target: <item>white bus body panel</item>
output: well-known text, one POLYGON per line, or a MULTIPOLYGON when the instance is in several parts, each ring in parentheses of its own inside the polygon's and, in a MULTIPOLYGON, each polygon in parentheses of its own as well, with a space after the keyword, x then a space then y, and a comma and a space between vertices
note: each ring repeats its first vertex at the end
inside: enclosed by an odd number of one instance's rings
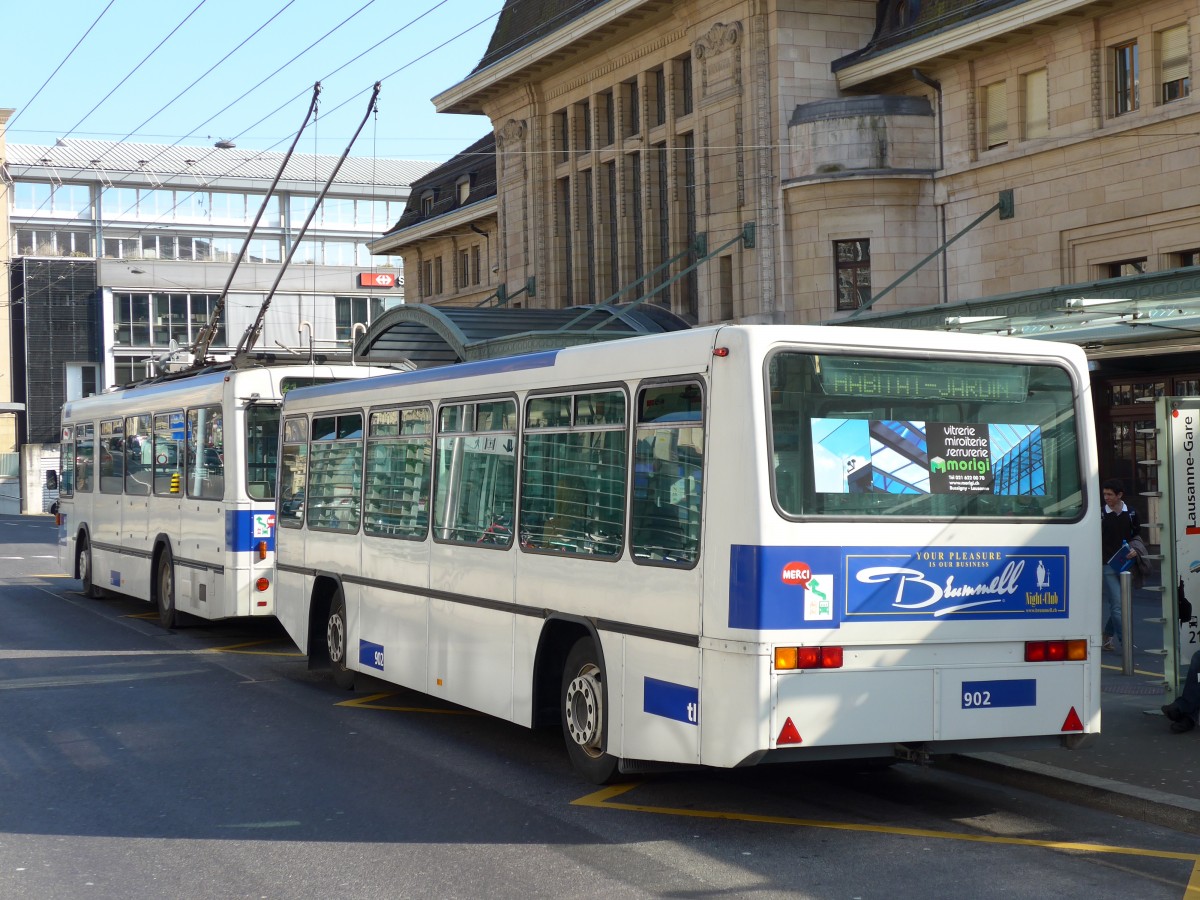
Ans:
MULTIPOLYGON (((502 390, 517 393, 519 408, 530 391, 623 381, 631 397, 644 379, 662 376, 702 378, 706 392, 703 518, 699 564, 693 570, 638 564, 628 554, 612 560, 369 537, 355 538, 362 554, 336 548, 327 535, 283 529, 280 562, 319 572, 349 572, 367 586, 347 588, 351 667, 524 725, 530 722, 534 658, 545 615, 595 623, 607 672, 609 751, 623 758, 734 767, 782 749, 781 758, 890 754, 897 744, 927 745, 930 749, 1002 747, 1026 736, 1057 741, 1072 710, 1086 735, 1099 731, 1099 486, 1085 482, 1085 514, 1077 521, 789 519, 773 506, 764 361, 774 347, 822 352, 961 354, 957 336, 882 330, 751 326, 717 328, 559 351, 552 366, 505 375, 502 390), (1054 557, 1071 582, 1053 587, 1068 599, 1066 615, 966 621, 934 618, 810 621, 802 628, 748 627, 730 611, 747 601, 748 586, 734 562, 743 558, 825 560, 835 596, 845 597, 846 554, 886 553, 898 547, 952 553, 1026 551, 1030 558, 1054 557), (776 673, 772 655, 776 646, 838 646, 845 652, 841 669, 776 673), (1087 662, 1025 663, 1026 640, 1087 639, 1087 662), (355 655, 362 641, 384 647, 384 669, 362 664, 355 655), (978 683, 997 703, 964 701, 978 683), (785 745, 778 741, 789 720, 801 740, 785 745), (307 547, 307 559, 292 559, 291 546, 307 547), (714 344, 730 352, 714 360, 714 344)), ((453 376, 444 384, 386 379, 297 394, 285 415, 497 395, 498 378, 453 376)), ((1096 471, 1090 396, 1081 350, 1004 338, 972 340, 972 354, 1001 361, 1062 364, 1076 379, 1080 469, 1086 482, 1096 471)), ((312 576, 280 572, 277 615, 302 649, 307 649, 312 576)), ((779 603, 779 572, 754 603, 779 603)))

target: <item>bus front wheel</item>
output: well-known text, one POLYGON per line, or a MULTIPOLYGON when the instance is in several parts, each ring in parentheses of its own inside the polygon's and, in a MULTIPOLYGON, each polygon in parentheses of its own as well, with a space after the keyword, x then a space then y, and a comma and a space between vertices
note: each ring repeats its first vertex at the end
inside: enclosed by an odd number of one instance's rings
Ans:
POLYGON ((579 638, 568 654, 563 674, 561 696, 562 725, 565 743, 573 766, 589 781, 596 784, 609 783, 617 774, 617 758, 605 751, 606 733, 606 706, 605 673, 593 640, 589 638, 579 638))
POLYGON ((326 645, 331 666, 334 684, 344 690, 352 690, 354 686, 355 672, 348 668, 347 660, 348 648, 348 636, 346 604, 344 595, 340 589, 334 596, 326 626, 326 645))
POLYGON ((173 558, 170 549, 164 548, 159 558, 157 576, 157 603, 160 626, 169 629, 177 626, 178 620, 175 598, 173 558))
POLYGON ((90 545, 86 539, 81 539, 77 557, 77 564, 81 585, 81 593, 88 598, 97 598, 101 596, 101 589, 96 586, 93 579, 93 560, 90 545))

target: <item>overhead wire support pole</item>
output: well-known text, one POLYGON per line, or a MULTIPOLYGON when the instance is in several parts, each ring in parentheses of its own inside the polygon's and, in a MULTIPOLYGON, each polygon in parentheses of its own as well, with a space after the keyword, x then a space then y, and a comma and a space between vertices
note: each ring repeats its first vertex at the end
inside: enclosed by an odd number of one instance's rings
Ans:
POLYGON ((1000 191, 999 201, 951 238, 903 274, 897 279, 849 315, 846 320, 853 319, 868 309, 879 300, 897 287, 927 263, 942 253, 951 245, 982 222, 993 213, 999 211, 1001 219, 1013 218, 1014 212, 1012 190, 1000 191))
POLYGON ((321 90, 321 82, 315 82, 313 89, 313 94, 307 114, 291 145, 285 155, 242 244, 238 255, 231 268, 224 286, 210 315, 209 320, 199 333, 192 349, 194 368, 203 366, 217 330, 234 277, 247 252, 252 237, 272 199, 275 190, 294 152, 303 133, 317 110, 318 100, 321 90))
POLYGON ((377 100, 381 87, 381 82, 376 82, 365 114, 338 161, 333 168, 326 182, 314 203, 303 225, 294 240, 276 278, 262 304, 255 322, 246 330, 235 351, 235 359, 248 353, 253 348, 262 332, 267 311, 290 263, 329 189, 362 130, 376 107, 377 100))

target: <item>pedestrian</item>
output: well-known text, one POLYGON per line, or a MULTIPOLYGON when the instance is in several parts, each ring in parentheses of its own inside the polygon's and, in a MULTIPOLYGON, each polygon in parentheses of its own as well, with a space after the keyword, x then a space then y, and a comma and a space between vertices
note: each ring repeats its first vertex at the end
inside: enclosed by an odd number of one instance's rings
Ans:
MULTIPOLYGON (((1124 502, 1124 484, 1118 479, 1109 479, 1102 483, 1102 495, 1105 505, 1102 515, 1102 589, 1104 605, 1103 640, 1103 650, 1115 650, 1114 636, 1122 635, 1120 584, 1117 570, 1108 563, 1124 546, 1136 539, 1140 541, 1140 526, 1136 512, 1124 502)), ((1127 558, 1136 560, 1137 552, 1131 548, 1128 552, 1127 558)))
POLYGON ((1174 733, 1182 733, 1192 730, 1200 717, 1200 649, 1192 656, 1181 694, 1173 703, 1163 706, 1162 711, 1171 721, 1170 729, 1174 733))

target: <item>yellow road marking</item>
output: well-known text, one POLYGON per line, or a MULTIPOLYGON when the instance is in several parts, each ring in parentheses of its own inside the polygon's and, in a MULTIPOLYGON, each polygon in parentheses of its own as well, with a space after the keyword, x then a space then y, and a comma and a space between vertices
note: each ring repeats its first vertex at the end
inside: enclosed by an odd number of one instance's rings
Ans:
POLYGON ((248 655, 299 657, 304 655, 299 652, 284 650, 249 650, 244 648, 257 647, 264 645, 278 644, 272 640, 259 640, 221 647, 209 648, 201 652, 214 653, 222 653, 248 655))
POLYGON ((74 581, 74 576, 70 576, 65 574, 39 574, 35 573, 28 576, 35 578, 70 578, 74 581))
POLYGON ((738 821, 840 831, 863 832, 991 844, 1032 847, 1090 853, 1113 854, 1194 862, 1193 869, 1183 896, 1184 900, 1200 900, 1200 853, 1150 850, 1099 844, 959 833, 909 827, 859 824, 712 810, 684 809, 611 801, 639 786, 640 781, 629 784, 612 785, 573 801, 571 805, 681 817, 738 821))
POLYGON ((393 692, 382 692, 336 703, 335 706, 355 707, 373 710, 467 716, 478 716, 482 714, 472 710, 462 709, 445 709, 422 707, 383 705, 378 705, 374 702, 389 697, 398 696, 393 692))

